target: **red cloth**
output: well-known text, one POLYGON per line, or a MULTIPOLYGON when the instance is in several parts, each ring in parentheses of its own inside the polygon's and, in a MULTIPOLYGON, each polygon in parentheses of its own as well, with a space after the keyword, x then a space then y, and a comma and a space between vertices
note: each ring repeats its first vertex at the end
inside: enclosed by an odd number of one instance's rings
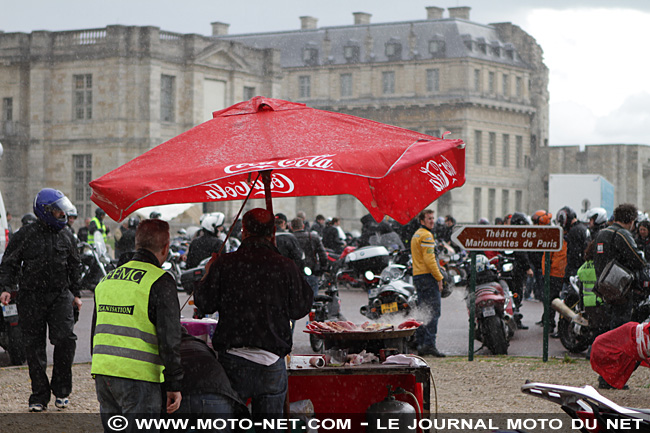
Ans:
MULTIPOLYGON (((590 358, 592 369, 603 377, 607 383, 618 389, 622 389, 636 367, 638 362, 642 362, 642 365, 649 367, 647 363, 647 352, 639 351, 639 347, 637 343, 637 326, 640 324, 636 322, 629 322, 621 326, 598 336, 592 345, 591 354, 590 358), (645 356, 641 355, 645 352, 645 356)), ((646 342, 650 336, 649 330, 650 324, 643 325, 643 336, 646 342)))

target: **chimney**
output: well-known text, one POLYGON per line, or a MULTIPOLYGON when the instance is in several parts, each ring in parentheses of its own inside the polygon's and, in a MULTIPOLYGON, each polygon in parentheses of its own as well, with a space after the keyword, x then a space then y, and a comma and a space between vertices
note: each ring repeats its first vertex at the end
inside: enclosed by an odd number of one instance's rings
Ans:
POLYGON ((450 17, 451 18, 456 18, 468 20, 470 19, 470 7, 450 7, 448 9, 450 17))
POLYGON ((431 7, 426 7, 427 14, 427 18, 428 20, 432 20, 441 19, 443 14, 444 8, 434 7, 436 6, 429 6, 431 7))
POLYGON ((212 36, 216 36, 227 35, 228 33, 229 28, 229 24, 224 23, 220 22, 213 22, 211 23, 212 29, 212 36))
POLYGON ((301 26, 301 30, 305 30, 316 29, 317 25, 318 19, 310 16, 302 16, 301 18, 300 16, 301 26))
POLYGON ((355 12, 353 13, 354 19, 354 25, 369 25, 370 23, 371 14, 363 12, 355 12))

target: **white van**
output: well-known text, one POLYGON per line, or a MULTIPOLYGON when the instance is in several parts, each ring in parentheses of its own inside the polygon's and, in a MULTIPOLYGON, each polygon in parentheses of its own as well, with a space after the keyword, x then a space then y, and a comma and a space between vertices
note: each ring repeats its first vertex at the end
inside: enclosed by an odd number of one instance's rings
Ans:
POLYGON ((5 251, 9 238, 9 227, 6 214, 6 210, 4 204, 2 194, 0 191, 0 259, 1 259, 5 251))

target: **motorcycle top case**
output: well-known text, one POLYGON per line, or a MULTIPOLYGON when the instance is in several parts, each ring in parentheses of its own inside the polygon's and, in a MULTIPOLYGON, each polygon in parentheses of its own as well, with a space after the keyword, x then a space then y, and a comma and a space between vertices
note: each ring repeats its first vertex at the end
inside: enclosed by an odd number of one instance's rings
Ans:
POLYGON ((384 246, 369 246, 360 248, 350 253, 345 257, 345 261, 357 272, 364 273, 362 272, 371 271, 376 275, 380 275, 382 270, 389 264, 389 252, 384 246))

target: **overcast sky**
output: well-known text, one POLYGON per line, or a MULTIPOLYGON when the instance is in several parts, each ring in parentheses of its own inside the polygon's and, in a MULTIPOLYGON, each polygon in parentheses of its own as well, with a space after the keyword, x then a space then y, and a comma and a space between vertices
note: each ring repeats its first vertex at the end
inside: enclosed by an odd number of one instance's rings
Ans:
POLYGON ((54 31, 104 27, 111 24, 157 26, 166 31, 210 35, 210 22, 218 21, 230 24, 230 34, 300 29, 299 17, 306 15, 317 18, 319 27, 353 24, 352 12, 366 12, 372 14, 372 23, 426 19, 425 6, 449 7, 471 6, 470 19, 478 23, 512 22, 531 34, 543 48, 545 62, 550 70, 550 141, 551 145, 628 143, 633 144, 650 144, 650 60, 647 46, 650 41, 650 0, 436 0, 239 0, 175 0, 0 0, 0 30, 8 32, 54 31))

